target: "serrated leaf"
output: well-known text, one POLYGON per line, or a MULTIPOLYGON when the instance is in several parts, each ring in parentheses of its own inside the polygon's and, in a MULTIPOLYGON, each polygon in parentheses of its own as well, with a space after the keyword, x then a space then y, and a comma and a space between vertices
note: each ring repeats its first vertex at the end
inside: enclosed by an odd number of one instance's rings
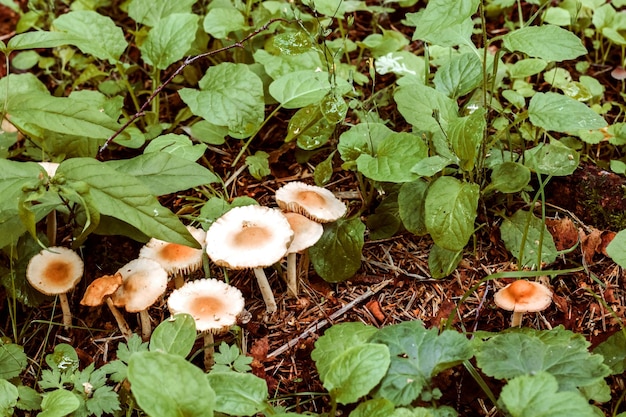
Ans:
POLYGON ((172 64, 182 59, 190 48, 195 38, 198 24, 198 16, 191 13, 176 13, 160 19, 148 33, 146 38, 139 48, 146 63, 158 69, 165 70, 172 64))
POLYGON ((42 412, 37 415, 40 417, 63 417, 68 415, 79 408, 80 404, 80 401, 76 395, 71 392, 64 389, 57 389, 57 390, 44 394, 41 404, 42 412))
POLYGON ((581 41, 576 35, 569 31, 554 25, 543 25, 541 26, 529 26, 521 28, 507 34, 503 38, 503 46, 511 52, 519 51, 524 53, 531 57, 543 59, 549 61, 562 61, 576 58, 587 53, 586 49, 583 45, 581 41))
POLYGON ((479 0, 460 1, 452 0, 437 0, 433 1, 429 1, 426 8, 422 12, 407 16, 412 26, 417 26, 413 36, 413 40, 420 39, 436 44, 440 44, 442 33, 448 28, 460 25, 473 15, 477 11, 479 0))
POLYGON ((398 196, 398 205, 399 215, 405 228, 410 232, 416 235, 420 236, 427 233, 425 222, 425 198, 428 186, 427 181, 419 180, 403 184, 400 189, 398 196))
POLYGON ((339 282, 344 281, 352 277, 360 267, 361 263, 361 256, 364 240, 365 226, 358 217, 350 219, 339 219, 332 223, 325 225, 324 232, 322 236, 315 245, 309 248, 309 254, 316 272, 325 280, 329 282, 339 282))
POLYGON ((346 351, 349 347, 365 344, 378 331, 375 327, 359 322, 346 322, 331 326, 315 343, 315 348, 311 354, 311 358, 315 361, 318 372, 322 381, 325 380, 328 372, 336 355, 346 351))
POLYGON ((195 341, 197 332, 196 333, 195 320, 190 314, 177 314, 160 323, 151 335, 149 347, 149 351, 158 351, 180 356, 185 357, 190 353, 195 341))
POLYGON ((444 176, 435 180, 428 189, 425 202, 425 222, 428 232, 439 247, 453 251, 458 251, 463 249, 474 232, 474 221, 477 215, 478 201, 480 190, 477 184, 463 182, 452 177, 444 176))
POLYGON ((579 392, 558 392, 558 385, 554 376, 547 372, 540 372, 534 375, 526 375, 513 378, 502 390, 500 399, 512 417, 568 417, 572 416, 583 417, 598 417, 592 407, 579 392))
POLYGON ((152 416, 167 417, 203 417, 213 415, 216 399, 215 393, 203 371, 179 356, 160 352, 141 352, 131 356, 129 364, 128 377, 131 384, 131 390, 138 404, 145 413, 152 416))
POLYGON ((198 186, 219 182, 219 177, 206 168, 196 163, 168 153, 159 153, 155 152, 141 155, 131 159, 106 161, 106 164, 118 171, 131 175, 140 180, 149 188, 155 196, 170 194, 198 186))
POLYGON ((601 380, 609 374, 609 368, 603 364, 603 356, 592 354, 587 350, 590 344, 582 335, 574 333, 560 326, 550 330, 537 330, 529 328, 518 329, 505 333, 497 334, 479 345, 476 354, 477 363, 482 372, 489 376, 500 379, 508 379, 523 375, 531 375, 544 371, 548 372, 556 378, 560 390, 574 390, 578 387, 586 386, 601 380))
POLYGON ((519 163, 510 161, 506 161, 495 166, 492 171, 490 184, 486 187, 484 191, 496 190, 503 193, 515 193, 520 191, 526 187, 530 181, 530 169, 519 163))
POLYGON ((254 375, 250 374, 228 371, 226 372, 212 372, 207 375, 208 380, 216 395, 215 410, 222 413, 235 416, 252 416, 264 410, 267 406, 268 390, 266 381, 254 375))
POLYGON ((331 88, 336 88, 337 94, 342 95, 348 92, 351 88, 348 83, 342 80, 337 80, 338 85, 334 87, 331 86, 329 74, 323 71, 303 70, 285 74, 271 83, 269 87, 269 91, 273 98, 283 105, 283 107, 288 109, 299 108, 314 104, 319 104, 331 90, 331 88))
POLYGON ((244 64, 236 64, 224 62, 209 68, 199 83, 200 90, 185 88, 178 91, 181 98, 189 107, 192 113, 203 118, 214 125, 228 127, 230 135, 237 138, 246 138, 256 131, 263 121, 264 117, 263 84, 260 78, 244 64))
POLYGON ((204 19, 203 24, 205 32, 218 39, 225 39, 229 33, 247 29, 244 18, 244 17, 240 11, 233 7, 214 7, 209 10, 204 19))
POLYGON ((367 343, 351 347, 335 357, 330 365, 323 384, 339 404, 350 404, 355 402, 361 397, 367 394, 376 386, 386 373, 390 362, 389 350, 386 345, 379 343, 367 343))
POLYGON ((439 334, 437 329, 426 329, 421 321, 400 323, 382 328, 369 342, 374 343, 382 343, 388 345, 391 358, 391 365, 374 396, 389 399, 397 405, 407 405, 417 399, 424 390, 429 391, 432 378, 442 371, 457 365, 472 357, 472 350, 466 337, 455 331, 447 330, 439 334))
POLYGON ((124 37, 122 29, 116 26, 112 19, 94 11, 83 10, 85 11, 72 11, 62 15, 53 21, 52 25, 57 29, 74 36, 77 40, 71 43, 79 48, 83 53, 91 55, 99 59, 107 59, 112 65, 119 61, 121 56, 128 45, 124 37))
POLYGON ((603 342, 598 345, 593 351, 594 354, 602 355, 604 359, 604 364, 610 368, 612 375, 621 374, 626 370, 626 336, 623 330, 619 330, 603 342))
POLYGON ((161 205, 148 188, 139 180, 134 177, 115 170, 103 163, 89 158, 75 158, 65 161, 60 165, 57 171, 57 175, 62 175, 69 181, 83 181, 89 185, 89 191, 96 207, 101 214, 110 216, 123 221, 139 229, 152 237, 174 243, 178 243, 199 249, 199 244, 189 233, 185 227, 173 213, 161 205))
POLYGON ((530 100, 528 111, 530 120, 534 125, 550 131, 565 132, 574 132, 580 130, 590 130, 599 129, 607 125, 606 121, 585 104, 564 95, 551 92, 545 93, 536 93, 530 100))
POLYGON ((104 414, 110 415, 121 409, 120 404, 120 400, 117 393, 113 391, 113 387, 109 386, 102 386, 93 392, 92 396, 86 400, 85 405, 86 409, 91 415, 100 416, 104 414))
POLYGON ((626 230, 622 230, 615 235, 613 239, 608 245, 606 249, 607 254, 612 260, 623 268, 626 268, 626 230))
POLYGON ((477 54, 473 52, 469 52, 461 54, 454 55, 441 66, 437 71, 433 80, 437 90, 442 92, 448 96, 455 99, 468 93, 480 85, 482 81, 482 64, 481 60, 477 54))
POLYGON ((200 144, 194 144, 186 135, 170 134, 166 134, 157 137, 151 140, 147 147, 144 150, 144 154, 159 152, 166 152, 187 160, 194 162, 202 157, 207 148, 206 145, 200 144))
POLYGON ((176 1, 164 0, 132 0, 128 7, 128 15, 137 22, 149 26, 154 26, 162 19, 176 13, 191 13, 193 4, 198 0, 180 0, 176 1))
POLYGON ((428 147, 419 136, 405 132, 399 133, 393 132, 379 142, 373 154, 363 153, 356 160, 358 170, 367 177, 375 181, 401 183, 415 180, 420 176, 411 172, 411 168, 420 161, 428 156, 428 147))
POLYGON ((506 218, 501 225, 501 237, 507 249, 520 261, 522 266, 533 269, 538 267, 538 254, 541 249, 541 261, 550 264, 556 260, 557 252, 554 241, 545 224, 531 212, 520 209, 513 214, 510 218, 506 218))
POLYGON ((26 367, 27 363, 27 357, 22 346, 15 344, 0 342, 0 379, 11 379, 18 376, 26 367))
POLYGON ((17 387, 19 398, 17 404, 17 408, 21 410, 30 411, 40 409, 41 405, 42 397, 36 390, 27 386, 21 385, 17 387))

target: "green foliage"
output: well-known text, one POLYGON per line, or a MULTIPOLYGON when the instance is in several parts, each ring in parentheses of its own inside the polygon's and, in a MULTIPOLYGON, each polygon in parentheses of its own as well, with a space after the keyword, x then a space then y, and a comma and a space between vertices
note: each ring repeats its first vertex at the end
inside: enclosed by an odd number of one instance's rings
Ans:
POLYGON ((522 267, 538 268, 542 263, 551 264, 556 260, 557 252, 552 236, 547 229, 544 223, 531 212, 520 209, 511 216, 503 221, 501 228, 501 237, 506 247, 519 262, 522 267))
POLYGON ((250 363, 254 360, 250 357, 242 354, 237 346, 233 345, 230 346, 223 342, 219 345, 217 353, 215 352, 214 360, 215 362, 211 372, 224 372, 233 371, 243 373, 251 370, 250 363))
POLYGON ((196 338, 196 330, 195 321, 192 316, 185 314, 177 314, 167 320, 163 321, 153 332, 150 339, 149 351, 158 351, 180 356, 185 357, 190 353, 196 338))

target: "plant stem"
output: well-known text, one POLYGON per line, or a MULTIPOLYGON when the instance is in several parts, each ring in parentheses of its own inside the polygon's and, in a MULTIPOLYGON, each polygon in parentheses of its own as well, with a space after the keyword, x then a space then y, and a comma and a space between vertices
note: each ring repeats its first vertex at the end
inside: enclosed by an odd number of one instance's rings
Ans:
POLYGON ((266 311, 271 314, 277 311, 277 305, 272 291, 264 271, 263 268, 253 268, 264 301, 266 306, 266 311))
POLYGON ((132 336, 132 332, 128 324, 121 313, 113 303, 110 297, 106 297, 106 303, 115 319, 122 334, 127 341, 132 336))
POLYGON ((61 293, 63 294, 59 294, 59 300, 61 305, 63 318, 62 320, 65 330, 68 330, 71 326, 72 319, 72 315, 70 309, 68 298, 66 293, 61 293))

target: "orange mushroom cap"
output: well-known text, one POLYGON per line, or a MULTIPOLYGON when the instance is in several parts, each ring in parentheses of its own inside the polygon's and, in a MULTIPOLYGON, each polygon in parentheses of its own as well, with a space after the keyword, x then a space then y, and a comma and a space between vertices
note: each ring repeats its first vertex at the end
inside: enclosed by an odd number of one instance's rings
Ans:
POLYGON ((519 279, 499 290, 494 296, 494 301, 497 306, 506 310, 520 313, 529 312, 537 312, 545 309, 552 303, 552 292, 545 286, 539 283, 521 279, 519 279))

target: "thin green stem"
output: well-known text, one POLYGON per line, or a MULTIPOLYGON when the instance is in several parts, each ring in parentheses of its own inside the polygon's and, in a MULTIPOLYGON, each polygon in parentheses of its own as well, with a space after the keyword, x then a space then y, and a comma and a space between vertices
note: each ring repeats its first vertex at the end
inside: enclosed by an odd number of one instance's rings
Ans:
POLYGON ((272 118, 282 107, 282 104, 276 107, 268 116, 254 133, 249 137, 244 145, 241 149, 231 165, 231 167, 235 167, 240 159, 246 151, 249 146, 258 133, 272 118))

